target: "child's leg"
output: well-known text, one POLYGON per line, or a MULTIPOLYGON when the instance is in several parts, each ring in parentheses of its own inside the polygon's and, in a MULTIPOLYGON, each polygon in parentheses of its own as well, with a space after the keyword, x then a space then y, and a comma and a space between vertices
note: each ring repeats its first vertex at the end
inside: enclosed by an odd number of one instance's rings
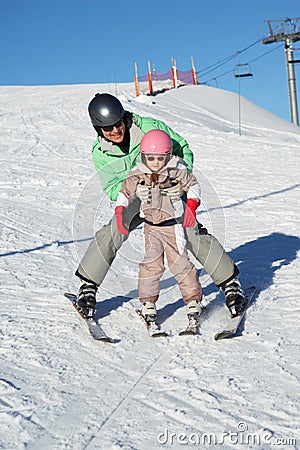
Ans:
POLYGON ((156 302, 159 296, 160 288, 159 281, 165 269, 164 264, 164 249, 157 229, 153 226, 146 224, 144 226, 145 254, 144 259, 139 265, 139 271, 138 290, 141 303, 148 302, 156 302))
POLYGON ((202 297, 202 290, 197 271, 195 267, 189 259, 184 243, 184 235, 182 227, 179 224, 171 227, 166 227, 165 232, 165 251, 169 267, 170 270, 176 279, 184 301, 187 304, 192 301, 201 301, 202 297))

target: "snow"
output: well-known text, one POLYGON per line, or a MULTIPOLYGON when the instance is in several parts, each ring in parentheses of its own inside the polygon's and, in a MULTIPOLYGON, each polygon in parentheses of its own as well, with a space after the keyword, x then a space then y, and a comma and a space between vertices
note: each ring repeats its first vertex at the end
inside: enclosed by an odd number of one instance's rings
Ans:
POLYGON ((27 87, 0 87, 1 100, 1 269, 2 287, 1 298, 0 448, 7 450, 36 449, 99 449, 103 450, 172 448, 261 449, 278 448, 299 449, 299 300, 300 296, 299 231, 299 159, 300 129, 260 108, 242 96, 241 101, 241 137, 238 132, 238 96, 231 92, 204 86, 182 87, 153 97, 143 96, 135 98, 133 84, 27 87), (87 115, 87 104, 97 91, 116 93, 126 108, 143 115, 162 119, 188 140, 195 155, 195 173, 202 185, 203 203, 197 217, 220 240, 239 266, 244 287, 256 284, 258 293, 237 338, 216 342, 213 338, 227 315, 223 296, 198 264, 208 316, 203 325, 201 337, 178 337, 177 333, 185 323, 185 309, 174 279, 167 270, 162 281, 162 291, 158 306, 163 327, 173 332, 173 337, 158 340, 149 338, 134 309, 138 306, 137 289, 138 263, 144 254, 141 229, 135 230, 120 251, 98 294, 97 316, 106 330, 117 342, 113 345, 94 341, 83 322, 62 294, 77 291, 78 281, 74 273, 80 258, 96 230, 112 217, 114 206, 103 194, 91 160, 91 150, 94 134, 87 115))

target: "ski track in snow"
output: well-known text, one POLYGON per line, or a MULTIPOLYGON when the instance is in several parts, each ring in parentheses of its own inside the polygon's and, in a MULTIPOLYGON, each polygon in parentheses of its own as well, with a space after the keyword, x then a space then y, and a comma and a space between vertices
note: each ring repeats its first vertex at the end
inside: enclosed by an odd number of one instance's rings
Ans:
POLYGON ((144 96, 135 99, 132 84, 119 84, 119 97, 127 109, 163 120, 188 140, 195 154, 195 172, 202 184, 203 203, 197 217, 224 245, 239 266, 244 287, 256 284, 258 292, 241 326, 240 335, 234 339, 217 342, 212 339, 227 316, 223 296, 198 265, 207 317, 203 323, 201 337, 179 337, 176 333, 185 326, 185 311, 178 287, 167 269, 162 281, 162 293, 158 304, 162 326, 173 335, 164 339, 151 339, 136 313, 138 263, 143 255, 143 241, 140 229, 134 231, 119 253, 98 294, 97 315, 107 333, 115 339, 115 345, 96 342, 89 336, 87 327, 64 297, 64 292, 76 292, 78 284, 74 271, 94 232, 112 216, 114 207, 103 194, 91 160, 91 147, 94 137, 86 112, 86 105, 97 91, 110 91, 107 85, 28 87, 1 87, 1 155, 2 159, 0 228, 1 232, 1 293, 0 448, 5 450, 42 449, 94 449, 99 450, 172 448, 261 449, 278 448, 299 449, 299 310, 300 287, 299 276, 299 129, 242 98, 242 137, 237 134, 237 96, 232 93, 202 86, 181 88, 152 98, 144 96))

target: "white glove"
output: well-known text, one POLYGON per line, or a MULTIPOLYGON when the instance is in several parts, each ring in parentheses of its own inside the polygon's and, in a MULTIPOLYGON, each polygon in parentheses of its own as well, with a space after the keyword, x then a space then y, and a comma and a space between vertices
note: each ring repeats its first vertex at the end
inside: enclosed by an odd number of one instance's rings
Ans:
POLYGON ((138 184, 136 190, 136 196, 140 199, 142 203, 146 203, 151 201, 151 186, 144 185, 140 184, 138 184))
POLYGON ((171 202, 174 202, 180 200, 184 192, 182 188, 180 183, 177 183, 177 184, 169 188, 166 188, 160 191, 162 196, 167 196, 170 198, 171 202))

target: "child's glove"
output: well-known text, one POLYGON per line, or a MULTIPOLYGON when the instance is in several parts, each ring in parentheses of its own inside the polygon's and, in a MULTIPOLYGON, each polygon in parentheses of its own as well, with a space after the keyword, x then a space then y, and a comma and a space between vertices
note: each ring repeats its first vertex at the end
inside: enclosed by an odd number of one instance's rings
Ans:
POLYGON ((129 233, 129 231, 124 227, 123 222, 123 216, 122 218, 124 206, 118 206, 115 208, 115 212, 117 227, 120 234, 128 235, 129 233))
POLYGON ((201 203, 197 200, 190 198, 186 201, 186 206, 184 214, 183 223, 183 228, 192 227, 196 224, 196 210, 200 204, 201 203))

